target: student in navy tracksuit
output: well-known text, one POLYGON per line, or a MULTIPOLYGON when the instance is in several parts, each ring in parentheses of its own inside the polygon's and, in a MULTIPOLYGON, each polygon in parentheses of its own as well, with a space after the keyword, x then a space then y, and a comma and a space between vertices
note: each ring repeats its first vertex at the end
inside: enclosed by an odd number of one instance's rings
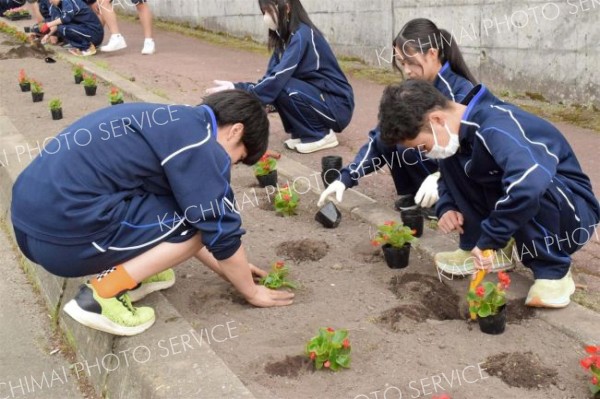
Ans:
POLYGON ((21 7, 26 3, 26 0, 0 0, 0 16, 3 16, 5 12, 11 9, 21 7))
POLYGON ((235 87, 255 94, 264 105, 273 104, 279 113, 285 130, 292 138, 285 141, 286 146, 301 153, 309 153, 328 148, 336 147, 338 143, 335 132, 341 132, 350 122, 354 108, 353 90, 341 69, 328 43, 322 34, 311 21, 299 0, 260 0, 259 4, 269 31, 269 48, 274 50, 265 75, 258 83, 234 83, 223 81, 214 81, 220 85, 207 91, 212 92, 235 87))
POLYGON ((98 17, 83 0, 50 0, 51 5, 50 10, 51 20, 43 24, 40 28, 40 32, 47 35, 42 39, 44 43, 49 39, 49 35, 55 32, 66 42, 73 47, 70 51, 72 54, 80 56, 88 56, 96 54, 96 46, 102 43, 104 32, 103 27, 98 17))
MULTIPOLYGON (((401 210, 415 208, 415 196, 417 204, 425 208, 431 207, 437 199, 437 181, 439 177, 437 163, 433 160, 425 158, 418 149, 407 148, 400 145, 388 146, 381 140, 379 127, 375 127, 369 134, 369 140, 359 151, 352 163, 342 169, 340 179, 332 184, 323 192, 319 201, 319 205, 323 204, 328 196, 335 193, 338 201, 342 200, 343 192, 348 188, 356 186, 360 178, 377 170, 385 165, 389 166, 397 193, 400 197, 396 202, 396 209, 401 210)), ((409 21, 401 30, 393 42, 395 58, 394 67, 407 75, 408 79, 417 79, 429 81, 449 100, 460 102, 473 87, 474 78, 464 60, 455 40, 449 32, 439 29, 431 20, 419 18, 409 21)))
POLYGON ((388 87, 384 93, 380 107, 380 123, 383 141, 390 143, 402 143, 411 147, 423 145, 431 157, 438 158, 445 188, 437 205, 440 229, 445 232, 459 231, 465 239, 460 241, 471 245, 475 268, 490 268, 492 259, 482 257, 482 250, 502 248, 514 236, 518 255, 524 265, 532 269, 535 280, 526 300, 526 305, 544 307, 566 307, 576 287, 570 273, 571 255, 591 238, 600 218, 600 207, 594 195, 589 178, 584 174, 572 149, 562 134, 551 123, 498 99, 483 85, 476 86, 461 104, 450 103, 428 84, 409 80, 403 84, 388 87))
POLYGON ((155 319, 152 308, 132 308, 131 303, 151 292, 174 285, 174 273, 170 268, 194 256, 234 285, 251 304, 264 307, 291 304, 292 294, 269 290, 254 283, 252 274, 267 275, 263 271, 249 264, 241 242, 244 233, 230 182, 231 166, 236 163, 254 164, 267 149, 269 123, 263 106, 253 95, 236 90, 211 95, 205 99, 204 105, 196 107, 138 103, 102 109, 79 120, 59 134, 21 174, 13 186, 12 220, 18 245, 26 256, 53 274, 64 277, 76 277, 101 273, 82 287, 75 298, 65 306, 65 311, 82 324, 117 335, 134 335, 150 327, 155 319))

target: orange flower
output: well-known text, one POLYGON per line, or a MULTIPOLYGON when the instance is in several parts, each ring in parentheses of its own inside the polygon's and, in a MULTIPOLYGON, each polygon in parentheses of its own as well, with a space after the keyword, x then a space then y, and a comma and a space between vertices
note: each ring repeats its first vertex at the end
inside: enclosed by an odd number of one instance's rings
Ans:
POLYGON ((333 328, 329 327, 327 329, 328 332, 334 332, 335 330, 333 328))
POLYGON ((277 261, 275 265, 276 268, 279 269, 283 268, 284 266, 284 262, 282 261, 277 261))
POLYGON ((314 351, 309 353, 311 354, 309 355, 311 360, 315 360, 316 356, 316 354, 314 351))
POLYGON ((416 235, 417 234, 417 230, 416 229, 412 229, 411 232, 412 235, 416 235))
POLYGON ((372 240, 371 243, 372 246, 378 246, 379 244, 379 242, 375 240, 372 240))
POLYGON ((347 338, 343 340, 342 345, 343 348, 346 349, 350 347, 350 343, 348 338, 347 338))
POLYGON ((600 346, 596 347, 597 346, 586 346, 585 348, 586 352, 590 354, 594 354, 598 352, 600 352, 600 346))
POLYGON ((284 194, 282 197, 284 201, 289 202, 291 200, 291 196, 288 194, 284 194))
POLYGON ((393 226, 397 223, 393 221, 387 221, 383 223, 385 224, 383 225, 388 226, 393 226))
POLYGON ((325 361, 323 365, 325 368, 329 368, 331 364, 329 360, 328 360, 326 361, 325 361))

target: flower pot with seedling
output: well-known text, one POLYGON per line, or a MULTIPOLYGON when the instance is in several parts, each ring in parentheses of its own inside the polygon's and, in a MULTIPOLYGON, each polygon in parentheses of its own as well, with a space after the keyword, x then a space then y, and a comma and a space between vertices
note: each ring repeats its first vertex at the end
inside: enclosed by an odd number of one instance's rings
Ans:
POLYGON ((424 225, 424 221, 422 213, 420 209, 411 209, 409 210, 404 210, 400 212, 402 221, 405 226, 407 226, 413 230, 415 230, 415 237, 421 237, 423 233, 424 225))
POLYGON ((384 254, 384 257, 388 266, 393 269, 400 269, 408 266, 411 247, 411 243, 417 241, 415 234, 416 232, 409 227, 392 221, 387 221, 382 225, 378 226, 378 230, 375 237, 372 241, 373 246, 383 245, 382 249, 384 254))
POLYGON ((32 97, 33 102, 39 102, 43 101, 44 94, 43 89, 43 87, 41 83, 33 79, 30 80, 31 85, 31 89, 32 97))
POLYGON ((31 15, 28 10, 22 9, 12 9, 10 10, 9 10, 4 13, 4 17, 12 21, 22 20, 27 19, 31 19, 31 15))
POLYGON ((351 345, 348 336, 348 331, 344 329, 335 330, 330 327, 328 328, 320 328, 318 335, 312 338, 306 346, 305 353, 314 364, 317 370, 326 369, 337 371, 343 368, 349 368, 351 360, 351 345))
POLYGON ((332 183, 337 180, 340 176, 340 171, 343 165, 342 161, 342 157, 338 156, 324 156, 321 161, 322 169, 321 176, 325 186, 328 187, 332 183))
POLYGON ((274 199, 274 205, 276 213, 285 216, 292 216, 297 214, 296 209, 298 205, 299 201, 299 197, 297 193, 287 185, 280 189, 278 193, 274 199))
POLYGON ((53 120, 60 120, 63 118, 62 109, 62 103, 60 99, 56 98, 50 101, 49 106, 53 120))
POLYGON ((115 87, 112 87, 110 92, 109 93, 109 100, 111 105, 116 105, 124 103, 123 96, 123 92, 119 89, 115 87))
POLYGON ((340 211, 337 208, 332 202, 328 202, 319 210, 315 216, 315 220, 322 224, 325 228, 336 228, 340 224, 342 216, 340 211))
POLYGON ((271 289, 287 288, 296 289, 298 285, 292 281, 287 279, 289 272, 289 268, 282 261, 278 261, 272 265, 271 271, 269 272, 267 276, 263 277, 259 280, 259 284, 263 285, 271 289))
POLYGON ((83 80, 84 76, 84 69, 82 64, 77 64, 73 66, 73 73, 74 79, 76 84, 80 84, 83 80))
POLYGON ((467 299, 470 305, 469 312, 476 314, 480 330, 485 333, 495 335, 504 333, 506 322, 506 291, 509 287, 511 282, 510 278, 506 272, 500 272, 497 274, 499 282, 497 284, 487 281, 470 290, 467 295, 467 299))
POLYGON ((273 186, 277 186, 277 163, 276 159, 269 155, 265 153, 254 166, 254 172, 257 179, 261 187, 273 186))
POLYGON ((24 69, 19 70, 19 75, 18 80, 20 88, 22 92, 27 92, 31 90, 31 84, 26 74, 24 69))
POLYGON ((94 96, 96 95, 97 85, 97 79, 95 75, 90 75, 84 74, 83 81, 85 92, 87 96, 94 96))
POLYGON ((593 398, 600 398, 600 345, 596 346, 586 346, 585 349, 588 354, 588 356, 580 361, 581 366, 591 374, 591 378, 589 384, 589 388, 593 398))

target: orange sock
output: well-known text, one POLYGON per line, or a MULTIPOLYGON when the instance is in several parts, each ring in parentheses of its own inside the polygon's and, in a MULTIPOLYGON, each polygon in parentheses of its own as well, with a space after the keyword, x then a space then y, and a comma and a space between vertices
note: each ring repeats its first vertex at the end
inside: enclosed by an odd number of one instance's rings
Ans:
POLYGON ((137 286, 138 284, 127 272, 121 264, 112 268, 99 274, 90 281, 92 285, 100 297, 105 298, 111 298, 116 296, 122 292, 129 290, 137 286))

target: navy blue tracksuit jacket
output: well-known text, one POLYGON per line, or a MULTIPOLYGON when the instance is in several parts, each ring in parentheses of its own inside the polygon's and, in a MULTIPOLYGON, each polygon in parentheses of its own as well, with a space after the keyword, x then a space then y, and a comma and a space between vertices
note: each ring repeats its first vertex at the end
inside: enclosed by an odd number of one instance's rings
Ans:
POLYGON ((282 54, 274 52, 269 62, 266 74, 258 83, 236 83, 234 87, 253 93, 265 104, 273 104, 279 112, 286 131, 292 134, 292 138, 300 138, 304 142, 316 141, 332 130, 340 133, 350 122, 354 108, 354 97, 352 88, 340 67, 331 48, 323 36, 306 24, 301 24, 299 28, 293 33, 282 54))
POLYGON ((89 48, 91 44, 98 46, 102 43, 104 35, 104 29, 97 15, 90 9, 88 5, 81 0, 62 0, 58 7, 51 5, 50 10, 51 21, 60 18, 62 24, 57 27, 59 35, 69 42, 73 47, 81 50, 85 50, 89 48))
POLYGON ((536 278, 559 279, 568 272, 571 254, 589 240, 600 216, 598 201, 594 195, 589 178, 584 174, 572 149, 562 134, 551 123, 498 99, 484 85, 478 85, 463 102, 467 107, 459 132, 460 149, 454 156, 439 161, 441 173, 440 186, 441 197, 437 204, 437 212, 439 217, 449 210, 457 210, 463 213, 465 234, 461 238, 461 249, 469 250, 476 246, 481 249, 496 249, 504 247, 511 237, 515 238, 522 262, 533 270, 536 278))
MULTIPOLYGON (((395 146, 387 146, 381 141, 379 127, 375 127, 369 134, 369 141, 360 149, 352 163, 342 169, 340 180, 349 188, 356 186, 360 178, 377 170, 387 164, 390 168, 398 195, 415 195, 423 181, 428 175, 437 171, 437 163, 433 160, 424 157, 417 149, 407 148, 399 145, 395 146)), ((444 96, 453 101, 460 102, 473 89, 473 84, 468 80, 452 71, 450 65, 447 61, 440 70, 433 84, 444 96)))

